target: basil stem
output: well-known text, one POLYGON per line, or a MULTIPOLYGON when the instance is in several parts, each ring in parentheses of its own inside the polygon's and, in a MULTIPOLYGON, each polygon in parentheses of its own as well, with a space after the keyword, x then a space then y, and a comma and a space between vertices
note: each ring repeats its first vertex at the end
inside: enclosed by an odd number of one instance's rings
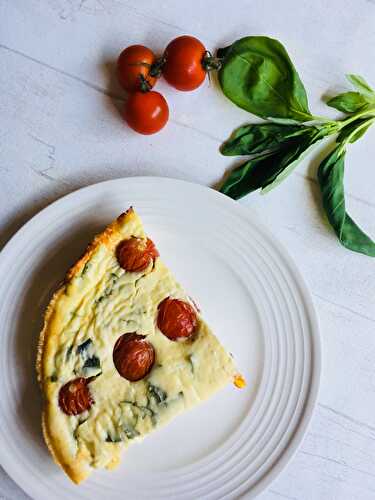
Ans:
POLYGON ((267 192, 275 187, 287 177, 303 158, 312 145, 338 130, 330 124, 318 127, 314 126, 309 127, 302 125, 296 127, 281 125, 266 124, 248 126, 242 135, 236 134, 232 140, 228 141, 223 146, 232 153, 239 150, 239 154, 251 154, 251 158, 245 163, 234 169, 219 190, 232 198, 237 199, 257 189, 267 192))

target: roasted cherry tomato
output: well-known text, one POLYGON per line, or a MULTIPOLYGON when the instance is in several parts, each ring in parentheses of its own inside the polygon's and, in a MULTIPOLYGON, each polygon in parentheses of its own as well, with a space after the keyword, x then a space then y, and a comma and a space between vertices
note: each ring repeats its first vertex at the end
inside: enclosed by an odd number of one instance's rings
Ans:
POLYGON ((155 360, 155 352, 151 343, 145 340, 145 336, 139 335, 135 333, 128 333, 121 336, 116 343, 113 352, 113 359, 115 367, 121 376, 132 382, 140 380, 146 376, 151 370, 155 360))
POLYGON ((149 238, 145 239, 134 237, 124 240, 118 245, 116 253, 119 264, 124 270, 131 272, 139 272, 145 270, 149 265, 153 261, 159 256, 159 254, 153 242, 149 238))
POLYGON ((124 113, 124 117, 129 126, 135 131, 146 135, 153 134, 161 130, 167 123, 169 116, 169 110, 167 102, 163 96, 160 93, 153 91, 147 92, 136 92, 130 95, 125 105, 124 113))
POLYGON ((199 87, 204 81, 206 74, 205 63, 204 63, 207 52, 203 44, 197 39, 191 36, 184 35, 172 40, 167 47, 164 54, 165 62, 163 68, 163 75, 169 84, 181 91, 190 91, 199 87))
POLYGON ((117 62, 117 76, 119 81, 123 88, 129 92, 133 92, 137 90, 149 90, 156 84, 156 77, 153 75, 152 66, 155 62, 156 58, 153 52, 149 49, 141 45, 133 45, 123 50, 120 55, 117 62))
POLYGON ((80 377, 65 384, 59 391, 59 405, 62 411, 68 415, 77 415, 85 411, 90 409, 94 401, 90 393, 88 386, 88 379, 80 377))
POLYGON ((161 302, 158 307, 157 325, 161 332, 171 340, 175 341, 176 340, 189 337, 195 332, 197 325, 197 316, 195 311, 191 305, 179 299, 173 299, 168 297, 161 302))

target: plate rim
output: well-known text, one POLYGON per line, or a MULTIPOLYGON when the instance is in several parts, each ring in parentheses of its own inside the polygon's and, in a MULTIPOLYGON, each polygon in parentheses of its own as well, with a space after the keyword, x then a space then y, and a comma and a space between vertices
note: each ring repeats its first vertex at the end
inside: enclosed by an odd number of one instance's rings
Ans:
MULTIPOLYGON (((312 295, 301 272, 290 255, 285 245, 274 235, 270 229, 251 216, 251 212, 244 206, 220 192, 208 186, 189 181, 169 177, 155 176, 132 176, 130 177, 121 177, 95 183, 76 189, 57 199, 43 208, 22 225, 10 238, 0 251, 0 265, 10 252, 12 248, 28 229, 32 226, 47 212, 59 205, 63 204, 76 197, 83 192, 94 191, 98 189, 131 181, 160 183, 186 185, 190 188, 208 192, 212 196, 225 199, 225 203, 231 204, 258 230, 268 239, 277 244, 280 253, 292 272, 300 289, 308 319, 311 325, 311 377, 301 415, 292 434, 285 447, 265 474, 260 477, 256 484, 240 493, 240 497, 254 498, 269 488, 282 471, 286 468, 298 451, 309 428, 318 399, 322 374, 322 346, 319 322, 312 295)), ((15 483, 24 491, 29 494, 18 481, 18 475, 11 464, 10 456, 0 450, 0 464, 15 483)))

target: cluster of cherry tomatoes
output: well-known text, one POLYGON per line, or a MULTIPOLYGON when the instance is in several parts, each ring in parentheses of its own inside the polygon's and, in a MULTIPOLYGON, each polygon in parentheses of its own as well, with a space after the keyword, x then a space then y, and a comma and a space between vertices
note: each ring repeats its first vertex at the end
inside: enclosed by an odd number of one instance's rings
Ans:
POLYGON ((199 87, 206 77, 207 71, 215 67, 215 59, 207 51, 203 44, 196 38, 184 35, 172 40, 165 49, 163 55, 159 58, 148 48, 141 45, 133 45, 123 50, 117 61, 117 76, 121 85, 129 94, 124 110, 124 118, 130 127, 141 134, 152 134, 157 132, 165 126, 169 117, 169 108, 166 100, 160 93, 152 90, 159 77, 163 76, 168 83, 175 88, 182 91, 190 91, 199 87))

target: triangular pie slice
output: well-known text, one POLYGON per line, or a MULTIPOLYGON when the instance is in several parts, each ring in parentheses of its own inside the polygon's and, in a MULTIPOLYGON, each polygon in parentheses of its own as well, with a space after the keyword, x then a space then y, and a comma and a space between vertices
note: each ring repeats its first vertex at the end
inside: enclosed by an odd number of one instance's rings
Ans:
POLYGON ((131 207, 91 242, 84 256, 68 271, 64 284, 54 295, 46 311, 44 327, 40 339, 37 369, 44 396, 43 429, 45 440, 55 460, 74 482, 78 483, 87 478, 96 467, 113 468, 118 464, 121 450, 155 430, 178 414, 207 398, 230 381, 241 388, 244 384, 242 377, 238 375, 232 357, 225 350, 203 320, 197 308, 162 262, 152 241, 147 238, 140 219, 131 207))

